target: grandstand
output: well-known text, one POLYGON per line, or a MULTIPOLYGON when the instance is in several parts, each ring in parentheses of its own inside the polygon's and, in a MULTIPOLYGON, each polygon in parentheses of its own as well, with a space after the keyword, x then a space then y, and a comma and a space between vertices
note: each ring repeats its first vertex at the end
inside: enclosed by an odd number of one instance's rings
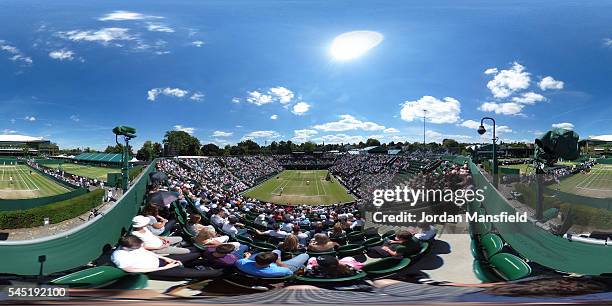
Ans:
POLYGON ((10 134, 8 135, 0 135, 0 156, 13 156, 36 155, 54 155, 58 153, 59 149, 57 145, 53 144, 50 140, 46 140, 42 137, 35 137, 22 135, 10 134))
POLYGON ((286 170, 279 162, 295 159, 278 156, 211 157, 206 158, 156 159, 134 183, 133 187, 106 211, 89 222, 59 235, 44 238, 34 242, 20 241, 0 244, 0 248, 7 259, 0 262, 0 271, 20 275, 46 274, 46 283, 77 288, 98 287, 132 289, 163 286, 177 292, 183 287, 203 293, 199 296, 249 293, 267 291, 284 293, 284 287, 299 283, 328 289, 370 286, 368 280, 392 278, 417 283, 424 280, 453 281, 456 286, 473 286, 482 283, 523 280, 533 276, 546 277, 566 277, 573 273, 597 276, 612 272, 608 266, 595 264, 607 262, 611 254, 608 247, 571 241, 550 232, 534 222, 513 224, 478 221, 458 224, 419 224, 418 228, 374 224, 366 220, 363 208, 373 188, 394 183, 398 177, 404 185, 432 188, 475 188, 487 190, 484 201, 474 201, 454 209, 490 214, 516 212, 517 208, 493 187, 479 167, 470 160, 462 157, 417 157, 408 155, 338 154, 329 170, 286 170), (117 239, 129 231, 137 237, 143 231, 154 231, 175 245, 161 247, 159 253, 184 262, 181 268, 138 273, 118 262, 113 252, 128 252, 125 246, 137 240, 129 235, 116 246, 117 239), (281 275, 257 274, 247 267, 249 259, 239 259, 245 250, 275 259, 278 255, 288 266, 281 275), (210 240, 230 241, 236 255, 228 265, 217 266, 209 255, 222 250, 210 240), (338 260, 350 267, 341 275, 329 273, 306 264, 318 260, 338 260), (343 205, 338 198, 328 202, 323 196, 335 182, 345 196, 350 189, 356 196, 343 205), (155 229, 149 226, 148 217, 157 214, 177 225, 155 229), (283 195, 290 196, 297 206, 273 199, 283 195), (309 204, 294 199, 311 195, 316 200, 309 204), (152 172, 163 172, 169 179, 153 179, 152 172), (207 286, 193 286, 205 279, 207 286), (193 261, 201 256, 206 258, 206 262, 193 261), (183 286, 187 279, 195 282, 183 286), (333 173, 328 182, 327 171, 333 173), (116 245, 115 251, 106 247, 116 245), (41 264, 40 254, 46 256, 41 264), (578 255, 582 260, 571 260, 578 255), (293 274, 299 268, 303 273, 293 274))

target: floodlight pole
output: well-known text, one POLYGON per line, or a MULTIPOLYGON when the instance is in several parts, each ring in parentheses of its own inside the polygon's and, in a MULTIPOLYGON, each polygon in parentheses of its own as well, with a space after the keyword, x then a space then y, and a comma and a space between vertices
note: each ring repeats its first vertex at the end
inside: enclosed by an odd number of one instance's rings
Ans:
POLYGON ((498 165, 497 161, 496 142, 497 141, 496 134, 496 123, 494 119, 490 117, 483 117, 481 120, 481 127, 484 127, 484 123, 483 125, 484 120, 491 120, 493 123, 493 127, 492 148, 492 154, 493 164, 492 166, 493 184, 496 189, 498 186, 498 165))
POLYGON ((137 131, 131 127, 121 126, 113 128, 113 132, 116 136, 116 142, 119 146, 118 136, 123 136, 124 138, 125 144, 122 151, 122 188, 124 193, 127 192, 129 185, 129 140, 136 137, 135 132, 137 131))

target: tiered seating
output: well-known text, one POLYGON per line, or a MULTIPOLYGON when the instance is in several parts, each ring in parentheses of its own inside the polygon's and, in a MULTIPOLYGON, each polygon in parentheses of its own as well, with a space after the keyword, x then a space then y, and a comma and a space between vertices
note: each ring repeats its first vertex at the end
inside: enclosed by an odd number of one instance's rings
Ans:
MULTIPOLYGON (((491 223, 485 222, 476 222, 470 225, 470 230, 472 238, 471 249, 472 254, 475 259, 473 265, 473 270, 476 276, 483 282, 494 282, 504 280, 508 281, 521 279, 531 275, 532 270, 528 262, 514 254, 510 246, 506 245, 501 237, 493 231, 494 229, 491 223)), ((484 214, 485 210, 479 203, 473 202, 468 205, 468 211, 472 212, 476 211, 480 214, 484 214)))

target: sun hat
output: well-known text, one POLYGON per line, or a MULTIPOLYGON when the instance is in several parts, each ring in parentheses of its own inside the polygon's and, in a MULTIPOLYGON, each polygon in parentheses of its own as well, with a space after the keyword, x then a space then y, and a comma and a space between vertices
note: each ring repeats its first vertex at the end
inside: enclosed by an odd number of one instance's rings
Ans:
POLYGON ((150 219, 144 216, 140 215, 136 216, 132 219, 132 227, 137 228, 145 227, 145 226, 149 225, 150 221, 150 219))

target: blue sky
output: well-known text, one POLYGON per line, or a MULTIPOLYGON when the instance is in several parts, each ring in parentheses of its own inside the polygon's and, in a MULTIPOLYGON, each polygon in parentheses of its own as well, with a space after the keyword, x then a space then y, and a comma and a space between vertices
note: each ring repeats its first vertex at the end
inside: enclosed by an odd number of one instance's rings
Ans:
POLYGON ((373 136, 384 141, 421 141, 423 108, 428 111, 427 139, 454 138, 460 141, 481 141, 475 130, 481 116, 496 117, 502 141, 532 141, 536 135, 556 125, 574 128, 582 136, 610 134, 612 121, 609 84, 612 70, 612 30, 609 14, 612 3, 578 1, 572 2, 475 2, 441 1, 414 2, 382 1, 103 1, 85 3, 73 1, 1 1, 0 10, 0 133, 43 136, 65 147, 91 147, 101 149, 114 142, 111 127, 122 124, 138 128, 137 147, 145 140, 161 141, 164 131, 178 129, 188 131, 205 143, 214 142, 221 145, 249 138, 259 142, 286 139, 297 141, 354 142, 373 136), (351 31, 371 31, 383 36, 381 42, 353 60, 337 60, 329 51, 335 37, 351 31))

